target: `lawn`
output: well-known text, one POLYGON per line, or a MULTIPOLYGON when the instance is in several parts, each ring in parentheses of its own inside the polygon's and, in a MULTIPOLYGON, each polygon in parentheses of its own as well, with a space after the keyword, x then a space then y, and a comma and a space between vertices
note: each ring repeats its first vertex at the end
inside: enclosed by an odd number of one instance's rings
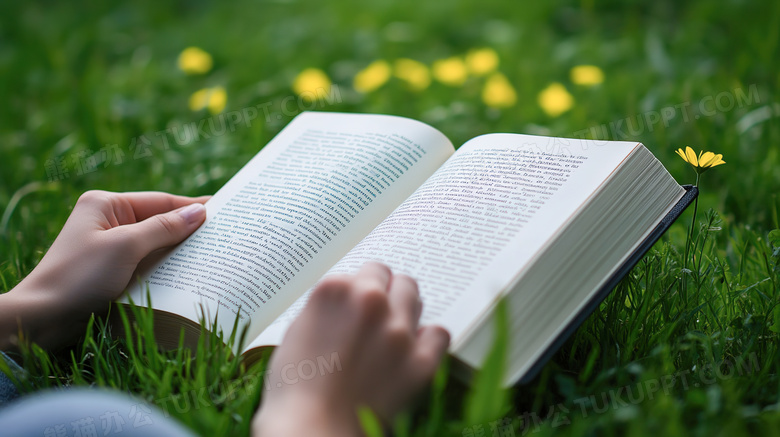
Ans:
MULTIPOLYGON (((505 132, 637 141, 647 145, 681 183, 694 183, 697 175, 673 150, 686 146, 722 154, 726 163, 702 174, 697 217, 690 208, 560 350, 533 382, 506 392, 495 389, 484 376, 469 388, 450 376, 445 365, 419 403, 396 426, 397 435, 511 436, 662 435, 780 435, 780 224, 780 1, 556 1, 544 2, 474 1, 426 2, 398 0, 324 2, 281 0, 262 2, 1 2, 0 12, 0 292, 9 290, 34 268, 59 231, 80 193, 90 189, 121 191, 158 190, 190 195, 213 194, 295 115, 306 109, 395 114, 422 120, 445 132, 456 145, 482 133, 505 132)), ((247 435, 249 419, 262 391, 255 376, 261 368, 246 369, 220 346, 161 353, 148 336, 139 343, 110 339, 102 322, 96 321, 76 348, 54 355, 32 348, 22 358, 31 375, 22 388, 28 392, 55 385, 101 385, 132 392, 156 404, 203 435, 247 435), (205 389, 209 394, 207 403, 192 402, 193 394, 205 389)), ((149 330, 149 319, 140 313, 139 330, 149 330)))

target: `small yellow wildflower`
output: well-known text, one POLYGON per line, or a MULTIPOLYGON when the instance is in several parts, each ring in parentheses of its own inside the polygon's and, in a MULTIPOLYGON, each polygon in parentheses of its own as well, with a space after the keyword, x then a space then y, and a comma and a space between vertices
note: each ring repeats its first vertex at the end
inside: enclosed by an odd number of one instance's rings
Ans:
POLYGON ((394 72, 395 76, 407 82, 412 89, 416 91, 421 91, 425 89, 429 86, 431 81, 429 69, 426 65, 418 61, 406 58, 395 60, 394 67, 394 72))
POLYGON ((497 53, 491 48, 483 48, 470 51, 466 56, 465 60, 469 70, 474 76, 483 76, 496 70, 499 64, 499 58, 497 53))
POLYGON ((574 100, 573 98, 562 84, 555 82, 552 83, 538 95, 538 103, 545 113, 549 116, 556 117, 567 111, 573 106, 574 100))
POLYGON ((213 64, 212 55, 197 47, 188 47, 179 54, 178 61, 178 65, 179 69, 188 74, 202 74, 211 70, 213 64))
POLYGON ((452 57, 446 59, 438 60, 433 63, 432 68, 433 77, 440 82, 452 86, 460 86, 466 81, 468 73, 466 65, 462 59, 458 57, 452 57))
POLYGON ((353 81, 353 87, 358 91, 362 93, 368 93, 377 89, 386 83, 390 79, 391 73, 391 69, 389 63, 384 60, 376 60, 370 64, 365 68, 357 73, 353 81))
POLYGON ((332 83, 326 73, 320 69, 316 68, 306 68, 297 75, 292 84, 293 91, 300 97, 310 101, 314 101, 330 94, 330 90, 332 83))
POLYGON ((570 77, 573 83, 578 85, 591 86, 601 84, 604 80, 604 73, 599 67, 592 65, 580 65, 572 68, 570 72, 570 77))
POLYGON ((220 86, 201 89, 192 94, 189 100, 189 106, 192 111, 199 111, 207 107, 210 113, 215 114, 222 112, 226 106, 227 98, 226 90, 220 86))
POLYGON ((515 105, 517 98, 516 91, 507 78, 503 74, 496 72, 491 75, 487 80, 482 91, 482 101, 488 106, 498 108, 506 108, 515 105))
POLYGON ((715 154, 712 152, 707 151, 707 152, 700 151, 698 157, 690 146, 686 146, 685 151, 681 148, 676 150, 676 153, 685 161, 690 164, 699 175, 711 168, 726 163, 722 159, 722 154, 715 154))

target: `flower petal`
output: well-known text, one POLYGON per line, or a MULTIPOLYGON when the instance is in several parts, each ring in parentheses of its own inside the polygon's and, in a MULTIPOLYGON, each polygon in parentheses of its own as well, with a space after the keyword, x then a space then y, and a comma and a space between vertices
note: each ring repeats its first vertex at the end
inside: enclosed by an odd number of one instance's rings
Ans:
POLYGON ((391 69, 390 64, 386 61, 381 59, 373 62, 357 73, 353 80, 353 85, 354 89, 361 93, 366 94, 374 91, 386 83, 391 78, 391 69))
POLYGON ((207 106, 208 102, 209 88, 204 88, 195 92, 190 96, 189 101, 189 107, 193 112, 199 111, 207 106))
POLYGON ((686 146, 686 151, 687 161, 692 165, 698 167, 698 162, 696 154, 690 146, 686 146))
POLYGON ((210 113, 217 114, 223 111, 226 105, 227 100, 227 96, 225 88, 221 86, 218 86, 213 88, 209 89, 207 106, 210 113))
POLYGON ((579 65, 572 68, 570 72, 570 78, 574 84, 587 86, 598 85, 604 81, 604 73, 599 67, 592 65, 579 65))
POLYGON ((708 152, 705 152, 699 156, 699 165, 703 167, 707 167, 711 165, 712 161, 713 163, 716 156, 713 152, 706 151, 708 152))
POLYGON ((491 48, 483 48, 481 49, 473 50, 466 55, 465 62, 470 72, 477 76, 482 76, 492 72, 499 66, 499 58, 497 53, 491 48))
POLYGON ((687 156, 685 154, 683 150, 683 149, 680 148, 675 151, 685 162, 688 162, 687 156))
POLYGON ((507 78, 503 74, 496 72, 489 76, 484 86, 482 93, 482 101, 488 106, 496 108, 507 108, 515 105, 517 98, 516 91, 507 78))
POLYGON ((570 109, 574 104, 574 98, 561 83, 553 82, 546 88, 539 93, 537 100, 539 105, 546 114, 551 117, 557 117, 570 109))
POLYGON ((394 72, 395 76, 403 80, 415 91, 421 91, 425 89, 430 85, 431 81, 430 71, 426 65, 418 61, 406 58, 395 60, 394 67, 394 72))
POLYGON ((438 81, 446 85, 453 86, 460 86, 465 82, 468 76, 468 69, 464 61, 458 57, 452 57, 450 58, 437 60, 432 65, 432 76, 438 81))
POLYGON ((300 97, 308 101, 314 101, 330 93, 332 83, 326 73, 322 69, 310 67, 303 70, 294 78, 292 85, 293 91, 300 97))
POLYGON ((211 70, 213 63, 212 55, 197 47, 188 47, 180 53, 177 61, 179 69, 188 74, 202 74, 211 70))

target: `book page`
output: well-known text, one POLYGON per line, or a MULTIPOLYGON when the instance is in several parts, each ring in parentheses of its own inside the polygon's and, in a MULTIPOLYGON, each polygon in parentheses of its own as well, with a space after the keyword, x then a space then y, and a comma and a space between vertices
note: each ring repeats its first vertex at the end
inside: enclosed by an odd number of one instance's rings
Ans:
MULTIPOLYGON (((505 289, 509 314, 509 332, 508 371, 505 375, 505 385, 533 377, 543 363, 597 306, 659 235, 658 224, 670 218, 669 213, 681 199, 685 191, 646 147, 638 145, 632 152, 561 228, 533 256, 505 289)), ((479 367, 488 353, 495 337, 495 313, 489 310, 453 351, 460 360, 473 368, 479 367)))
MULTIPOLYGON (((455 151, 448 139, 433 128, 416 121, 390 116, 325 113, 305 113, 299 116, 278 135, 207 203, 207 219, 200 229, 143 274, 142 278, 149 287, 154 308, 178 314, 197 322, 202 304, 210 321, 218 314, 218 327, 228 334, 238 316, 241 328, 251 321, 248 338, 253 338, 289 306, 340 258, 426 180, 455 151)), ((146 304, 141 285, 134 285, 127 291, 134 301, 146 304)))
MULTIPOLYGON (((354 273, 368 260, 386 263, 396 272, 409 275, 418 281, 424 306, 421 322, 440 324, 449 330, 455 345, 460 337, 500 296, 507 286, 533 256, 638 145, 631 142, 601 142, 506 134, 493 134, 479 137, 467 142, 418 190, 327 273, 354 273)), ((306 302, 305 295, 249 347, 278 343, 290 322, 306 302)))

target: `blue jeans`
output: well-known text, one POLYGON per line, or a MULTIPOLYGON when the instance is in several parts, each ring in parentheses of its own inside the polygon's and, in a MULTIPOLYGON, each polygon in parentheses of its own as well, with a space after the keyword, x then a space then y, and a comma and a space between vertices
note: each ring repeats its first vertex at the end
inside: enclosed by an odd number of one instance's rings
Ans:
MULTIPOLYGON (((163 412, 139 399, 135 399, 120 392, 101 389, 76 388, 48 390, 20 397, 13 383, 0 371, 0 434, 4 436, 22 437, 31 436, 39 437, 58 436, 103 436, 108 435, 122 437, 194 437, 193 433, 180 424, 165 416, 163 412)), ((14 371, 22 371, 17 365, 3 354, 0 359, 6 359, 14 371)))
MULTIPOLYGON (((0 370, 0 406, 18 397, 19 395, 15 385, 7 375, 0 370)), ((16 362, 0 351, 0 359, 5 361, 13 372, 21 376, 23 372, 16 362)))

